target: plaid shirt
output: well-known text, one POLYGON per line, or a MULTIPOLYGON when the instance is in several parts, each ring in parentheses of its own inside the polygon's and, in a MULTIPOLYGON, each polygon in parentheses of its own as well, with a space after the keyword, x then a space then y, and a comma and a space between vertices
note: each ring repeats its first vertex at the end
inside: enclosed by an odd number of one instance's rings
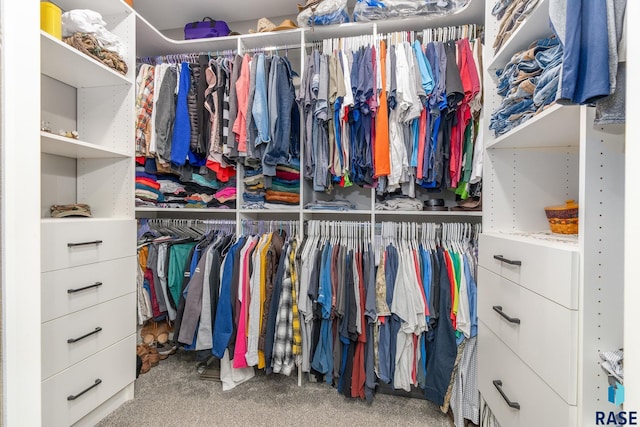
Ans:
POLYGON ((299 284, 295 261, 296 253, 296 244, 294 243, 291 252, 290 259, 292 287, 292 316, 293 342, 292 351, 297 363, 299 363, 302 352, 302 341, 300 325, 300 316, 298 311, 297 298, 296 293, 299 288, 299 284))
POLYGON ((154 67, 148 65, 144 64, 140 71, 136 82, 138 85, 137 91, 136 108, 137 115, 135 137, 135 147, 137 156, 148 156, 148 146, 145 134, 149 126, 153 108, 154 88, 154 67))
POLYGON ((279 303, 279 307, 276 319, 276 327, 274 339, 272 362, 273 372, 289 375, 293 369, 294 365, 292 346, 293 333, 292 324, 293 311, 292 288, 290 257, 292 248, 289 244, 287 248, 285 263, 285 270, 279 303))

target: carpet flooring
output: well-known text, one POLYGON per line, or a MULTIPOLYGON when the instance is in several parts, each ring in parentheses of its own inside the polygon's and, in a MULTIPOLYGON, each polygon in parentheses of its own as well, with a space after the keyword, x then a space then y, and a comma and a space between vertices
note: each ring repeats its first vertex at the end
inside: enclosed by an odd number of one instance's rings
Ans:
POLYGON ((137 379, 135 385, 135 399, 126 403, 100 422, 98 426, 134 426, 138 427, 185 426, 301 426, 396 426, 449 427, 454 426, 437 406, 425 400, 378 394, 371 405, 359 400, 347 399, 326 384, 303 382, 300 388, 297 384, 297 378, 278 375, 265 376, 259 372, 254 378, 230 391, 222 392, 221 382, 201 380, 196 369, 196 363, 188 353, 180 352, 165 360, 137 379))

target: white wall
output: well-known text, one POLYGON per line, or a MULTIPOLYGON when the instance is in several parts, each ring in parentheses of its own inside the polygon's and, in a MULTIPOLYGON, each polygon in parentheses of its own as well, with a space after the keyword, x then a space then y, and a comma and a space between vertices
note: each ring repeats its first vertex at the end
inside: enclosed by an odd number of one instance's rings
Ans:
POLYGON ((624 366, 625 374, 625 410, 632 411, 640 411, 640 341, 638 337, 637 329, 640 324, 640 290, 637 264, 640 257, 640 223, 638 219, 638 212, 640 208, 640 188, 637 184, 637 166, 640 159, 640 126, 637 119, 640 115, 640 80, 632 77, 640 74, 640 47, 636 41, 640 39, 640 28, 635 21, 640 15, 640 2, 632 0, 627 2, 627 51, 626 130, 626 165, 625 208, 625 275, 624 354, 625 362, 624 366))
POLYGON ((41 424, 41 397, 40 278, 39 270, 40 262, 40 179, 40 143, 39 132, 40 110, 40 81, 38 64, 40 55, 39 2, 33 0, 19 1, 0 1, 0 17, 3 39, 1 63, 11 65, 3 69, 1 85, 2 106, 1 147, 1 200, 2 294, 2 355, 3 403, 2 426, 36 426, 41 424))

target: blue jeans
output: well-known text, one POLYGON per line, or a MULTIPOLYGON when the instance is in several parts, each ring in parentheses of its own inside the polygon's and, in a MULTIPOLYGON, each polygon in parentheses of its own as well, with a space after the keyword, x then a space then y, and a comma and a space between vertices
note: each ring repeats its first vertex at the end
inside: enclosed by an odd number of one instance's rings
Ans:
POLYGON ((557 45, 549 49, 537 52, 535 56, 535 60, 542 69, 546 69, 552 67, 556 64, 560 63, 562 60, 563 53, 561 45, 557 45))
POLYGON ((256 88, 253 106, 252 107, 252 113, 258 132, 258 137, 255 142, 256 147, 263 143, 269 143, 271 139, 269 121, 269 114, 267 102, 267 85, 264 54, 259 54, 256 70, 256 88))
POLYGON ((497 111, 492 114, 489 128, 495 131, 497 135, 504 133, 510 130, 515 126, 513 122, 508 119, 513 115, 515 115, 529 111, 533 111, 533 100, 530 98, 525 98, 509 105, 503 103, 497 111))
POLYGON ((540 78, 533 97, 533 101, 537 108, 538 107, 543 106, 555 101, 558 87, 561 65, 559 64, 554 67, 546 70, 540 78))
POLYGON ((278 121, 275 128, 273 138, 266 148, 263 159, 264 165, 275 166, 279 164, 288 164, 290 160, 291 116, 292 108, 295 96, 295 91, 292 80, 293 73, 289 62, 287 58, 274 57, 272 67, 277 65, 276 84, 278 94, 271 94, 278 97, 277 112, 278 121))

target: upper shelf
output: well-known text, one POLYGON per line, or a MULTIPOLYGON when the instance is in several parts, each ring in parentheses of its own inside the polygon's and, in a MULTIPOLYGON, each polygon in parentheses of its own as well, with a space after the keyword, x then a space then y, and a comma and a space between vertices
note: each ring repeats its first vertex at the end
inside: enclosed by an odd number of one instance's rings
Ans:
POLYGON ((84 54, 78 50, 55 38, 41 30, 41 73, 74 87, 79 88, 125 85, 131 85, 132 81, 98 61, 84 54))
POLYGON ((381 210, 377 210, 374 212, 376 216, 383 216, 387 215, 394 216, 412 216, 435 217, 482 217, 482 211, 401 211, 395 210, 391 211, 381 210))
POLYGON ((183 40, 174 40, 167 37, 162 34, 145 19, 136 12, 136 53, 138 57, 151 57, 170 54, 193 53, 215 51, 236 50, 238 46, 238 36, 221 37, 213 39, 183 40))
POLYGON ((73 139, 47 132, 41 132, 41 152, 66 157, 78 159, 118 158, 126 158, 132 156, 117 150, 113 150, 86 142, 73 139))
POLYGON ((565 250, 579 251, 579 236, 571 234, 567 235, 553 233, 549 231, 523 231, 519 232, 515 231, 485 231, 483 234, 525 243, 537 245, 543 244, 543 245, 565 250))
POLYGON ((500 50, 494 56, 488 66, 489 71, 493 71, 503 68, 509 61, 514 54, 525 49, 534 41, 548 36, 553 33, 549 19, 549 0, 539 0, 538 5, 503 44, 500 50))
POLYGON ((549 107, 545 110, 517 127, 489 142, 486 148, 532 148, 551 147, 578 146, 580 135, 580 106, 565 106, 557 104, 549 107))
POLYGON ((449 15, 419 16, 370 22, 360 22, 283 31, 194 40, 176 40, 166 37, 144 18, 136 13, 136 25, 137 57, 149 57, 172 54, 207 52, 222 52, 228 50, 260 48, 272 46, 282 47, 287 46, 299 46, 303 38, 308 42, 337 37, 346 37, 373 34, 374 30, 380 33, 399 31, 417 30, 435 27, 460 25, 465 24, 482 24, 484 20, 484 0, 472 0, 462 9, 449 15))
POLYGON ((96 11, 105 16, 125 14, 129 14, 134 11, 123 1, 101 1, 75 0, 56 0, 55 4, 61 8, 63 12, 75 9, 91 9, 96 11))

